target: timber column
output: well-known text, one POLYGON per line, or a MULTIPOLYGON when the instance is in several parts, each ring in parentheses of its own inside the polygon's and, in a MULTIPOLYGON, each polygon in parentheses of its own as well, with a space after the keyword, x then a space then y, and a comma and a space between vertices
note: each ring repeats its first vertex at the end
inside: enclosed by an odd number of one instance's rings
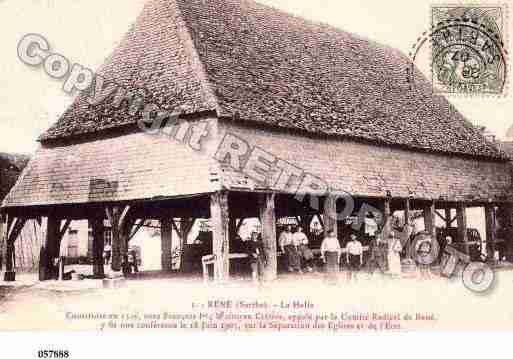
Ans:
POLYGON ((496 248, 495 244, 496 236, 496 219, 495 206, 490 204, 485 206, 486 233, 486 243, 487 260, 492 263, 496 262, 495 261, 495 254, 496 248))
POLYGON ((50 214, 46 217, 42 217, 41 220, 42 243, 40 252, 39 273, 39 280, 42 281, 53 279, 56 277, 56 269, 54 265, 54 260, 59 254, 59 239, 60 225, 61 221, 53 214, 50 214))
POLYGON ((389 196, 387 196, 384 200, 384 201, 382 205, 383 211, 383 222, 381 231, 382 235, 382 239, 387 239, 391 232, 392 228, 392 221, 391 204, 391 200, 389 196))
POLYGON ((457 205, 456 213, 457 211, 457 223, 458 231, 457 229, 458 236, 462 244, 463 242, 464 244, 464 253, 469 254, 468 240, 467 229, 466 206, 462 203, 461 203, 457 205))
POLYGON ((102 218, 95 218, 90 221, 92 229, 93 243, 93 274, 94 278, 99 279, 103 279, 105 274, 104 271, 104 260, 103 255, 105 243, 104 242, 104 223, 102 218))
POLYGON ((213 255, 215 256, 214 269, 214 280, 217 282, 222 282, 229 279, 229 223, 228 192, 224 191, 220 191, 211 194, 210 201, 210 208, 211 222, 213 234, 213 255))
POLYGON ((167 217, 163 217, 160 219, 161 229, 161 262, 162 270, 168 272, 172 270, 172 218, 167 217))
POLYGON ((436 224, 435 209, 435 205, 434 201, 432 201, 424 207, 423 214, 424 217, 425 231, 429 233, 432 237, 432 238, 436 239, 436 224))
POLYGON ((324 221, 325 231, 333 230, 336 236, 338 237, 337 218, 336 197, 331 195, 326 195, 324 202, 324 221))
POLYGON ((128 239, 132 226, 134 222, 133 218, 128 218, 128 213, 130 209, 129 205, 125 206, 119 206, 107 207, 105 208, 107 217, 110 223, 112 232, 112 258, 111 267, 112 271, 111 276, 115 278, 117 277, 121 277, 127 272, 128 264, 127 266, 128 252, 127 253, 128 245, 128 239), (120 271, 124 269, 123 273, 120 271), (122 258, 123 260, 123 267, 122 264, 122 258))
POLYGON ((268 281, 273 280, 277 278, 277 251, 276 228, 275 199, 275 193, 265 193, 259 195, 259 215, 262 228, 262 235, 263 245, 266 252, 267 264, 264 268, 264 279, 268 281))
POLYGON ((496 215, 501 228, 501 239, 505 241, 501 246, 500 257, 505 256, 508 261, 513 261, 513 203, 504 203, 499 206, 496 215))
POLYGON ((6 215, 5 217, 3 214, 0 214, 0 271, 4 270, 3 269, 3 265, 5 256, 6 236, 7 234, 5 220, 6 215))

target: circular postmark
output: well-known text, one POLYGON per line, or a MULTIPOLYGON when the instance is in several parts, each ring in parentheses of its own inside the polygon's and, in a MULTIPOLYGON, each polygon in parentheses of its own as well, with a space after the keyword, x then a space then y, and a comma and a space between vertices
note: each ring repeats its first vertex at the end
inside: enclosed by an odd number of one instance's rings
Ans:
POLYGON ((475 19, 456 18, 441 21, 435 25, 418 38, 410 54, 411 60, 411 67, 408 71, 409 81, 413 87, 416 83, 415 76, 419 76, 415 67, 421 52, 430 50, 430 61, 433 91, 439 93, 490 94, 502 94, 506 85, 507 73, 507 55, 502 38, 497 30, 483 24, 475 19))

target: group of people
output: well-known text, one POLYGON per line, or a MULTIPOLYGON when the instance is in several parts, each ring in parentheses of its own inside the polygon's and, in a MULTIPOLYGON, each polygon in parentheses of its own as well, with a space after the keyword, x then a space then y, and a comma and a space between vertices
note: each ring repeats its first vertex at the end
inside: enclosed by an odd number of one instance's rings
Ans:
MULTIPOLYGON (((289 272, 303 273, 303 271, 312 272, 314 269, 314 255, 309 246, 309 240, 307 236, 299 225, 293 229, 289 224, 280 235, 278 240, 281 251, 285 257, 287 267, 289 272)), ((320 250, 320 258, 326 266, 327 273, 333 273, 339 270, 342 253, 342 248, 333 230, 329 230, 322 242, 320 250)), ((252 267, 253 279, 257 278, 267 260, 263 246, 258 233, 254 232, 251 237, 250 245, 247 246, 252 267)), ((355 234, 352 234, 344 252, 346 261, 350 270, 355 271, 359 270, 363 264, 363 247, 355 234)))
MULTIPOLYGON (((387 233, 381 232, 376 232, 370 238, 365 264, 365 268, 372 274, 377 270, 396 278, 401 275, 401 253, 405 242, 403 236, 411 237, 412 231, 404 228, 402 232, 392 230, 387 233)), ((356 233, 351 234, 344 250, 341 246, 336 234, 333 230, 328 230, 323 238, 320 249, 320 258, 324 264, 326 273, 331 276, 340 270, 341 262, 344 258, 348 269, 349 278, 364 267, 364 248, 356 233)), ((280 234, 278 244, 285 258, 288 271, 300 273, 313 271, 315 258, 312 250, 309 246, 309 239, 299 226, 294 229, 289 225, 280 234)), ((265 251, 259 233, 255 232, 251 234, 251 240, 248 246, 247 252, 250 259, 254 280, 258 278, 267 262, 265 251)))
POLYGON ((304 269, 309 272, 313 271, 313 262, 314 256, 308 245, 309 241, 305 233, 303 232, 301 227, 296 227, 296 231, 292 232, 292 226, 289 225, 280 235, 279 240, 279 245, 282 252, 286 255, 289 272, 295 272, 302 273, 304 269))

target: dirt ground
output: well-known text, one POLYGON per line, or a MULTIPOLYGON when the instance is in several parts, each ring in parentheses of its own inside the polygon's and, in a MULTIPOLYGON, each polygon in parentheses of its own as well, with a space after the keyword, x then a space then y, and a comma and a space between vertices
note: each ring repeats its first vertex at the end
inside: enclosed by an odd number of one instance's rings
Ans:
MULTIPOLYGON (((151 273, 129 278, 118 288, 103 288, 102 280, 82 280, 37 282, 37 274, 19 274, 15 283, 0 282, 0 330, 89 330, 130 329, 160 330, 169 329, 173 321, 165 320, 166 316, 184 327, 177 330, 226 330, 230 327, 223 321, 217 321, 220 312, 232 315, 258 314, 269 319, 269 326, 260 329, 276 329, 276 323, 284 323, 284 330, 291 330, 287 325, 291 315, 303 315, 310 328, 296 327, 291 329, 311 329, 317 320, 327 325, 319 329, 340 332, 356 329, 350 326, 345 328, 345 323, 362 322, 365 326, 358 329, 373 330, 373 323, 383 330, 480 329, 513 329, 513 308, 511 302, 513 270, 496 270, 495 286, 486 293, 478 294, 472 292, 463 285, 460 277, 446 278, 432 274, 428 280, 416 275, 395 279, 380 275, 370 276, 361 272, 355 280, 348 280, 347 273, 340 273, 335 284, 326 280, 324 273, 292 274, 281 275, 277 281, 256 285, 246 278, 236 278, 224 284, 203 283, 200 277, 187 277, 170 274, 151 273), (337 319, 329 322, 329 314, 334 314, 337 319), (220 322, 224 328, 215 327, 220 322)), ((249 325, 233 324, 232 330, 258 330, 259 321, 249 325)))

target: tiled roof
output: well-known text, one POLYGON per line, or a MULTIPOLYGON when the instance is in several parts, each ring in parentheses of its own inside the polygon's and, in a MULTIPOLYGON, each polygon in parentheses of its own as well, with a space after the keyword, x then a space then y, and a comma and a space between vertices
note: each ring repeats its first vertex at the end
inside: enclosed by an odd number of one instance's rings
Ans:
MULTIPOLYGON (((182 112, 191 113, 206 110, 217 111, 218 115, 240 121, 249 121, 265 126, 283 128, 324 135, 353 138, 381 144, 397 145, 420 150, 499 158, 503 155, 442 96, 434 95, 430 84, 418 72, 414 89, 406 80, 410 65, 409 59, 398 51, 324 24, 313 23, 252 1, 240 0, 150 0, 140 17, 99 73, 130 89, 145 86, 148 101, 161 103, 164 108, 172 109, 181 106, 182 112)), ((81 95, 58 122, 42 136, 41 141, 83 134, 134 123, 141 114, 129 114, 126 108, 114 109, 111 101, 99 106, 89 106, 81 95)))
POLYGON ((210 180, 208 175, 210 167, 214 165, 214 160, 200 151, 194 151, 182 142, 171 140, 168 136, 150 135, 143 133, 134 133, 123 136, 118 136, 64 146, 39 148, 21 175, 20 179, 5 198, 2 207, 10 207, 105 202, 166 197, 212 192, 218 185, 210 180))
POLYGON ((28 163, 29 157, 25 155, 17 154, 0 153, 0 201, 4 198, 16 182, 21 172, 25 167, 28 163))

